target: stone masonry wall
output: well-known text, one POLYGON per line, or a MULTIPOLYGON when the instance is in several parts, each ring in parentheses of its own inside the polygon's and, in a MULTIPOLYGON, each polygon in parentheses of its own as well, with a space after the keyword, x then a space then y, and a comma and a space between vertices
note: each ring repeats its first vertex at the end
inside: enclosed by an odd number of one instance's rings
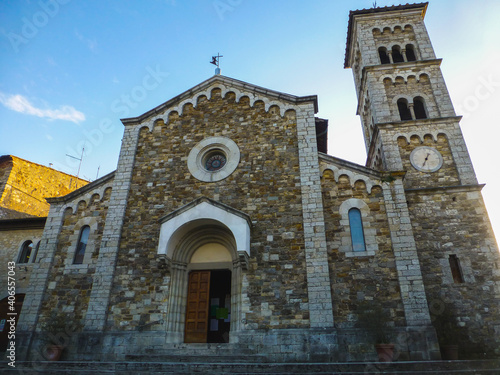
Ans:
POLYGON ((123 227, 111 301, 112 309, 110 323, 114 329, 135 329, 136 325, 154 322, 159 314, 164 313, 168 300, 167 293, 163 293, 169 278, 158 267, 156 256, 160 226, 158 219, 202 196, 218 201, 248 214, 253 220, 251 251, 248 271, 245 276, 248 281, 248 296, 250 307, 246 315, 247 324, 253 328, 294 328, 307 327, 309 323, 308 296, 305 267, 303 225, 297 133, 295 113, 289 110, 282 118, 278 107, 272 107, 266 112, 263 102, 257 101, 251 107, 247 96, 236 102, 234 93, 228 93, 223 99, 219 89, 215 89, 210 100, 201 96, 195 109, 190 103, 185 106, 182 116, 172 112, 166 125, 158 122, 151 133, 146 127, 140 131, 131 185, 123 227), (186 163, 189 152, 200 140, 211 136, 223 136, 231 139, 240 147, 241 161, 234 173, 225 179, 214 183, 201 182, 191 176, 186 163))
MULTIPOLYGON (((17 262, 19 253, 24 242, 29 240, 33 242, 33 252, 42 235, 43 229, 26 229, 22 230, 0 231, 0 263, 6 265, 11 261, 17 262)), ((24 293, 29 283, 32 266, 32 258, 30 262, 25 264, 19 264, 16 270, 16 289, 18 293, 24 293)), ((0 272, 0 299, 1 299, 7 294, 7 272, 0 272)))
POLYGON ((89 183, 87 181, 55 170, 47 167, 12 156, 4 156, 0 166, 2 181, 0 193, 0 206, 37 216, 47 216, 49 209, 49 205, 44 198, 63 196, 89 183))
MULTIPOLYGON (((350 328, 354 327, 360 307, 366 301, 373 301, 381 304, 391 316, 396 326, 405 326, 405 319, 397 275, 396 264, 393 252, 383 194, 381 186, 374 186, 369 193, 364 182, 360 181, 351 181, 347 175, 341 175, 337 184, 330 170, 326 170, 323 175, 322 182, 329 261, 336 327, 345 328, 350 328), (364 232, 375 231, 378 248, 373 255, 368 255, 361 251, 358 256, 346 256, 345 252, 339 251, 342 244, 342 234, 346 232, 346 227, 342 220, 340 209, 341 204, 347 200, 353 198, 361 200, 369 207, 370 216, 363 218, 364 232)), ((348 235, 346 240, 351 241, 348 235)))
POLYGON ((378 47, 382 45, 388 48, 397 43, 389 43, 388 38, 395 39, 399 43, 403 44, 411 43, 415 45, 417 52, 417 57, 424 59, 434 59, 435 55, 420 12, 417 9, 413 14, 401 15, 388 13, 387 15, 375 14, 371 16, 365 15, 356 20, 356 32, 357 40, 360 44, 362 59, 364 66, 375 65, 380 64, 380 59, 378 53, 378 47), (402 31, 407 25, 412 26, 410 31, 407 27, 404 32, 402 31), (379 33, 388 28, 383 34, 379 33), (377 29, 375 34, 372 30, 377 29))
POLYGON ((93 286, 93 276, 95 272, 108 205, 111 192, 111 188, 107 188, 101 198, 98 194, 92 195, 88 202, 80 201, 75 210, 68 208, 64 211, 63 217, 62 228, 58 236, 57 246, 55 250, 52 268, 47 280, 47 289, 43 299, 40 313, 42 322, 53 311, 70 313, 73 317, 77 326, 82 326, 86 313, 91 290, 93 286), (85 225, 91 226, 83 264, 73 264, 73 259, 81 228, 85 225))
POLYGON ((457 337, 460 345, 461 358, 483 358, 485 353, 490 356, 494 353, 499 354, 500 339, 500 256, 489 221, 479 188, 458 187, 437 189, 407 191, 408 204, 424 278, 425 289, 431 313, 434 320, 443 312, 452 316, 452 324, 459 329, 457 337), (457 255, 463 276, 462 284, 453 280, 449 260, 449 255, 457 255))
POLYGON ((404 136, 397 138, 403 165, 403 169, 407 171, 404 182, 406 188, 421 188, 437 186, 448 186, 459 185, 460 181, 456 167, 447 137, 443 134, 438 134, 436 140, 431 134, 426 134, 422 139, 417 135, 412 135, 409 140, 404 136), (410 154, 418 146, 425 146, 434 148, 440 152, 443 158, 443 165, 438 171, 431 173, 425 173, 417 170, 411 165, 410 158, 410 154))
POLYGON ((391 51, 391 49, 394 45, 398 45, 403 50, 407 44, 413 44, 415 49, 418 49, 417 41, 412 27, 406 24, 414 21, 413 19, 404 17, 406 18, 399 18, 398 21, 399 24, 392 29, 389 27, 394 25, 392 24, 394 23, 382 25, 385 27, 381 29, 377 28, 373 31, 373 38, 377 47, 381 47, 382 46, 387 48, 387 51, 391 51))

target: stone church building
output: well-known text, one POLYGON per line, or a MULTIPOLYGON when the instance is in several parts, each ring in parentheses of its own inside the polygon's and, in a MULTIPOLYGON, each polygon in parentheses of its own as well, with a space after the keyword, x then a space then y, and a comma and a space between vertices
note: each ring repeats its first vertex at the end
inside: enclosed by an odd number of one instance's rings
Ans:
POLYGON ((18 324, 18 347, 26 358, 40 359, 41 327, 53 311, 67 313, 68 327, 58 335, 67 343, 65 359, 120 360, 132 355, 172 352, 186 353, 206 343, 262 355, 273 361, 347 361, 375 359, 374 340, 362 323, 364 309, 381 310, 380 325, 387 319, 386 333, 397 346, 400 360, 440 359, 439 344, 447 333, 455 333, 463 357, 480 358, 500 355, 500 255, 472 165, 448 91, 424 23, 427 2, 354 11, 349 16, 345 68, 352 68, 367 154, 366 166, 360 165, 326 154, 327 121, 314 117, 318 110, 317 96, 298 96, 267 89, 218 74, 138 117, 123 119, 124 135, 116 171, 66 195, 48 199, 50 207, 18 324), (448 327, 444 332, 438 324, 446 315, 448 327))

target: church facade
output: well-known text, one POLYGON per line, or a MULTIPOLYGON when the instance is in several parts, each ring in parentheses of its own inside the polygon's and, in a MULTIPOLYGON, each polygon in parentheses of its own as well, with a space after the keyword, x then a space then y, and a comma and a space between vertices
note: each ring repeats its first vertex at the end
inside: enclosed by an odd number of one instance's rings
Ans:
POLYGON ((387 319, 386 333, 397 346, 399 359, 440 359, 439 343, 446 339, 439 323, 446 317, 448 331, 457 333, 462 355, 472 358, 500 355, 500 255, 463 136, 436 57, 424 24, 427 3, 354 11, 350 13, 345 68, 352 68, 368 158, 365 167, 328 155, 325 148, 326 121, 315 117, 318 111, 317 96, 298 97, 217 75, 138 117, 121 120, 125 127, 117 170, 65 196, 49 199, 50 208, 17 327, 25 357, 39 360, 43 354, 39 349, 43 325, 54 311, 67 315, 68 327, 55 335, 66 343, 66 359, 123 359, 133 355, 170 352, 186 353, 202 344, 215 344, 266 356, 269 360, 346 361, 375 359, 374 338, 362 321, 365 309, 382 311, 380 325, 387 319))

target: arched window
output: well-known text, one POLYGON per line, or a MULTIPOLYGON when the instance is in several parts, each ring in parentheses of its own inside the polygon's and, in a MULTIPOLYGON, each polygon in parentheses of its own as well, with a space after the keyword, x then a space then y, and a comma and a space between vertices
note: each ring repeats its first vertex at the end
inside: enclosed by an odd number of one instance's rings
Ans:
POLYGON ((380 47, 378 50, 381 63, 382 64, 388 64, 390 63, 390 59, 387 53, 387 49, 384 47, 380 47))
POLYGON ((428 117, 427 114, 425 107, 425 102, 423 98, 421 97, 415 97, 413 100, 414 106, 414 110, 416 119, 425 119, 428 117))
POLYGON ((413 45, 409 44, 407 44, 406 47, 406 53, 407 61, 417 61, 415 51, 413 45))
POLYGON ((38 241, 36 247, 35 245, 35 250, 33 254, 31 262, 34 263, 36 261, 37 255, 39 249, 40 243, 42 241, 38 241))
POLYGON ((351 208, 348 213, 350 229, 351 234, 352 248, 354 252, 366 251, 365 240, 363 230, 361 211, 357 208, 351 208))
POLYGON ((18 263, 28 263, 30 258, 33 247, 33 242, 31 241, 25 241, 22 246, 22 248, 18 261, 18 263))
POLYGON ((75 252, 73 264, 82 264, 84 259, 85 252, 89 236, 90 231, 90 227, 88 226, 83 226, 80 232, 79 238, 77 244, 76 250, 75 252))
POLYGON ((397 104, 400 116, 401 121, 412 120, 412 117, 411 112, 408 105, 408 101, 406 99, 402 98, 397 101, 397 104))
POLYGON ((392 47, 392 54, 393 62, 396 63, 404 62, 404 59, 399 46, 396 45, 392 47))

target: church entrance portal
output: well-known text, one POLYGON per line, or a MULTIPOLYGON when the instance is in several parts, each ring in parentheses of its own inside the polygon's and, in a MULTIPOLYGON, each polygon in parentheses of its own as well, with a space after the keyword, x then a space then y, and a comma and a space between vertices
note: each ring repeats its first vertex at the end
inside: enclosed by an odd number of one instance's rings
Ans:
POLYGON ((189 275, 185 330, 185 343, 229 343, 231 299, 231 271, 227 270, 213 270, 211 271, 192 271, 189 275))

